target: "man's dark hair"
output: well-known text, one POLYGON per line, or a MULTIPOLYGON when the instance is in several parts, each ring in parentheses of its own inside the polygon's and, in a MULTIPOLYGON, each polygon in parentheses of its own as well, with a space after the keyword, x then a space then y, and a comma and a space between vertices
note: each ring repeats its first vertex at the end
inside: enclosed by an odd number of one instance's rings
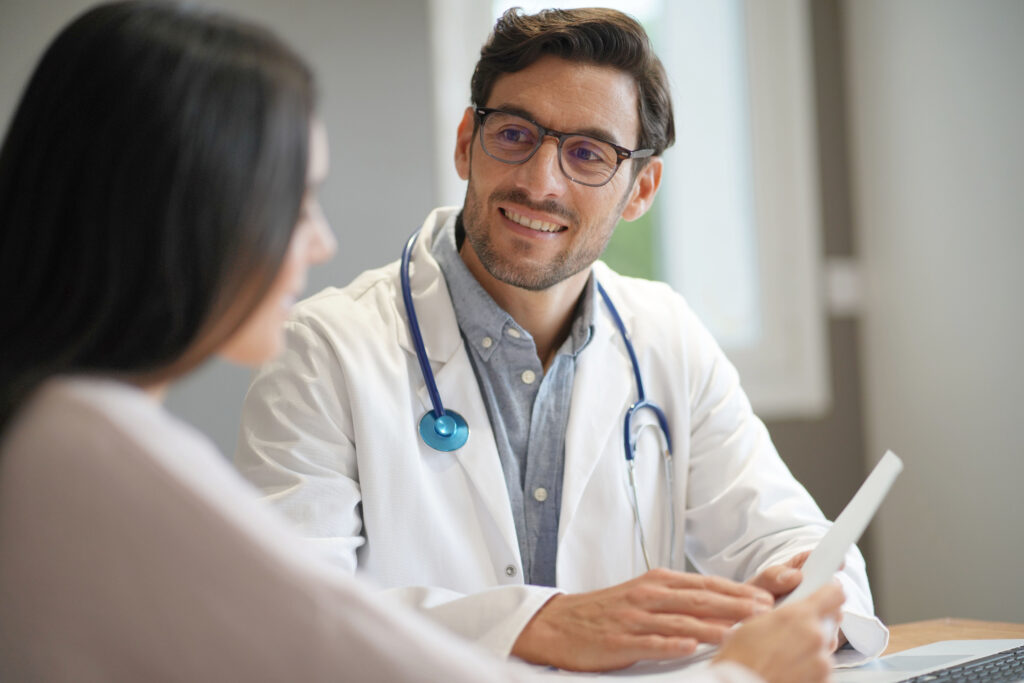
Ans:
POLYGON ((485 106, 496 81, 501 75, 520 71, 545 56, 556 56, 567 60, 617 68, 631 75, 637 86, 640 127, 639 148, 653 148, 658 156, 674 142, 674 124, 669 86, 663 66, 653 51, 648 37, 642 26, 632 18, 616 10, 601 8, 566 10, 550 9, 528 16, 519 8, 512 8, 499 18, 491 35, 483 47, 471 81, 471 100, 475 106, 485 106))
POLYGON ((50 44, 28 83, 0 151, 0 417, 0 428, 31 390, 50 375, 73 373, 99 374, 164 382, 192 368, 225 342, 261 300, 283 262, 306 188, 310 125, 315 99, 312 73, 303 61, 271 34, 259 28, 199 9, 162 2, 130 1, 102 5, 80 15, 50 44))

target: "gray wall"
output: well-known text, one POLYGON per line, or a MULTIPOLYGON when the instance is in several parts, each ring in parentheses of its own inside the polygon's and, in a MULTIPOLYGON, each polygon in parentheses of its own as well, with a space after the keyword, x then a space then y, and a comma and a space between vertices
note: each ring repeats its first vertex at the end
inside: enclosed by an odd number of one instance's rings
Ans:
MULTIPOLYGON (((311 62, 320 79, 322 113, 331 141, 331 173, 321 192, 322 204, 338 238, 339 248, 335 260, 311 272, 308 293, 331 284, 344 284, 370 264, 379 265, 397 258, 404 240, 435 204, 433 102, 427 5, 425 1, 381 0, 371 3, 349 0, 215 0, 206 3, 271 26, 311 62)), ((83 8, 95 4, 84 0, 0 0, 0 130, 4 130, 32 68, 55 33, 83 8)), ((236 441, 241 400, 248 382, 248 371, 219 361, 213 361, 170 391, 168 406, 210 435, 225 453, 232 453, 236 441)))
POLYGON ((904 456, 906 469, 887 500, 875 528, 877 560, 873 581, 887 617, 896 621, 945 616, 1024 621, 1024 507, 1020 485, 1024 479, 1024 342, 1024 124, 1024 4, 1018 0, 860 0, 843 2, 852 159, 853 211, 866 274, 867 294, 862 340, 868 452, 876 458, 887 447, 904 456))
POLYGON ((1018 585, 1024 562, 1024 511, 1016 485, 1024 479, 1024 366, 1018 357, 1024 330, 1024 306, 1015 300, 1024 289, 1024 161, 1024 84, 1018 73, 1024 64, 1024 4, 1014 0, 951 1, 909 0, 813 0, 812 9, 825 256, 852 257, 861 263, 866 294, 862 313, 829 320, 833 407, 818 420, 775 420, 768 425, 782 456, 831 517, 838 513, 867 470, 888 447, 904 456, 908 467, 860 545, 867 559, 879 613, 893 623, 948 615, 1024 622, 1024 593, 1018 585))

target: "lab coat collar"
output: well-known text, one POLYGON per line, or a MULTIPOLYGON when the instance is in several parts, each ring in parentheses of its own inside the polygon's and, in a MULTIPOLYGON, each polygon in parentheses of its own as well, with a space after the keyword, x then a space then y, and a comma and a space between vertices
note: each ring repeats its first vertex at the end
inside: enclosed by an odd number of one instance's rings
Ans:
MULTIPOLYGON (((597 282, 604 287, 616 308, 627 330, 632 336, 633 332, 634 312, 623 302, 619 288, 619 281, 622 276, 614 272, 603 261, 596 261, 592 267, 595 291, 597 282)), ((601 298, 595 293, 593 300, 594 311, 593 318, 594 330, 593 334, 595 338, 605 340, 612 338, 618 339, 620 335, 609 310, 601 298)), ((618 344, 624 358, 629 362, 629 357, 624 344, 620 339, 618 344)), ((631 376, 632 370, 628 368, 631 376)))
MULTIPOLYGON (((439 265, 430 251, 435 236, 449 221, 453 223, 460 209, 456 207, 442 207, 432 211, 424 221, 410 260, 410 285, 415 309, 428 359, 433 362, 447 363, 462 346, 462 341, 447 285, 439 265)), ((396 292, 396 305, 398 313, 404 320, 404 324, 398 326, 400 347, 415 356, 415 351, 400 288, 396 292)))

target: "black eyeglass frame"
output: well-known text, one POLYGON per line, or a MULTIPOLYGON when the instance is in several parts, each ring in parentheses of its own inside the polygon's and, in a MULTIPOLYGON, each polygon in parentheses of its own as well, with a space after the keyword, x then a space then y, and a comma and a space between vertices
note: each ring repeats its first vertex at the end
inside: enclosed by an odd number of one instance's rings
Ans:
POLYGON ((487 116, 491 114, 498 113, 518 118, 528 122, 539 130, 539 134, 533 150, 524 159, 517 161, 509 161, 496 156, 489 151, 481 138, 481 147, 488 156, 502 163, 513 165, 520 165, 530 160, 540 148, 543 143, 544 138, 550 136, 556 138, 558 155, 559 167, 563 174, 571 181, 589 187, 600 187, 608 183, 615 176, 622 162, 628 159, 640 159, 653 156, 655 150, 651 148, 646 148, 631 150, 605 139, 590 135, 579 133, 567 133, 550 129, 528 118, 516 113, 494 108, 480 107, 474 107, 477 130, 481 129, 487 116), (607 179, 597 184, 584 182, 574 177, 567 172, 563 163, 562 150, 565 139, 571 137, 582 137, 598 141, 612 147, 616 154, 616 164, 614 169, 607 179))

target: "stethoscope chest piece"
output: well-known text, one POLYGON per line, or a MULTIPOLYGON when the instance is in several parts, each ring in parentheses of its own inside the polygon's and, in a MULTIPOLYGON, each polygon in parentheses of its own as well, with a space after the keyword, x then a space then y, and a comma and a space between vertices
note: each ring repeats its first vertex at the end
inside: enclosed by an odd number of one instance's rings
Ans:
POLYGON ((447 452, 456 450, 464 446, 468 440, 469 430, 466 420, 457 412, 446 409, 441 417, 435 417, 434 411, 428 411, 424 414, 419 423, 419 433, 426 444, 435 450, 447 452))

